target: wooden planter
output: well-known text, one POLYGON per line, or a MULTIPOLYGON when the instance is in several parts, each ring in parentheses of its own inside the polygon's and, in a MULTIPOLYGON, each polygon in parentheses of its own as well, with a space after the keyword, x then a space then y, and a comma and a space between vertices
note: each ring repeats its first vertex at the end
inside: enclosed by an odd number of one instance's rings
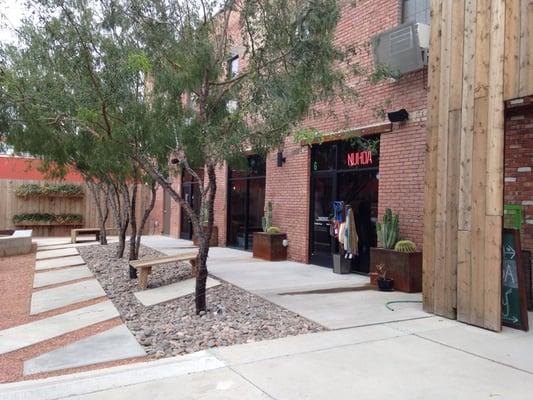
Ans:
MULTIPOLYGON (((217 226, 213 226, 212 235, 210 240, 209 247, 217 247, 218 245, 218 230, 217 226)), ((193 236, 192 240, 194 245, 197 246, 199 245, 199 241, 197 235, 193 234, 193 236)))
POLYGON ((253 236, 253 257, 271 261, 283 261, 287 259, 287 248, 283 246, 283 242, 287 237, 287 235, 283 233, 277 234, 269 234, 261 232, 256 232, 253 236))
POLYGON ((376 265, 384 264, 387 272, 387 277, 394 279, 394 289, 403 292, 414 293, 422 291, 422 252, 407 253, 381 248, 371 248, 370 257, 370 272, 376 272, 376 265))

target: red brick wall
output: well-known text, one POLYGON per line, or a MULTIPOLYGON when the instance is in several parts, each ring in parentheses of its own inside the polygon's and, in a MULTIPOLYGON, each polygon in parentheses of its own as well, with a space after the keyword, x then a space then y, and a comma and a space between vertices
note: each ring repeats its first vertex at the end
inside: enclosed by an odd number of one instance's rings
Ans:
POLYGON ((289 258, 297 261, 308 262, 309 224, 309 211, 310 201, 309 197, 310 187, 310 152, 308 147, 292 143, 292 139, 289 139, 283 153, 286 160, 282 167, 277 167, 277 153, 271 153, 267 158, 267 169, 265 203, 271 200, 273 207, 273 225, 279 227, 282 231, 287 233, 289 242, 288 253, 289 258))
MULTIPOLYGON (((401 234, 422 246, 423 184, 425 145, 425 121, 427 98, 427 71, 423 70, 403 77, 395 82, 389 80, 370 85, 367 75, 349 78, 348 84, 358 92, 359 98, 350 101, 338 99, 330 105, 317 105, 316 109, 325 113, 303 121, 302 126, 316 128, 325 133, 351 129, 383 122, 383 112, 406 108, 411 114, 411 120, 402 126, 395 125, 392 133, 382 134, 381 139, 379 199, 380 216, 387 207, 400 214, 401 234)), ((308 146, 301 146, 288 138, 284 151, 286 162, 282 167, 276 167, 276 153, 270 154, 267 159, 266 200, 273 202, 273 223, 288 233, 289 243, 288 253, 290 259, 307 262, 309 241, 310 167, 310 152, 308 146)), ((400 0, 361 0, 357 2, 344 1, 341 20, 337 28, 336 41, 341 46, 349 45, 357 48, 356 61, 364 68, 371 70, 373 66, 373 57, 369 39, 376 34, 397 25, 400 19, 400 0)), ((223 168, 217 172, 218 190, 215 206, 215 221, 219 229, 219 241, 223 246, 226 242, 227 198, 227 171, 223 168)), ((240 60, 240 69, 245 68, 245 61, 240 60)), ((234 17, 233 24, 237 30, 238 22, 234 17)))
POLYGON ((505 150, 505 177, 504 200, 504 204, 519 204, 523 206, 524 222, 522 226, 522 249, 533 251, 533 138, 533 113, 529 112, 528 114, 509 118, 506 125, 505 150))

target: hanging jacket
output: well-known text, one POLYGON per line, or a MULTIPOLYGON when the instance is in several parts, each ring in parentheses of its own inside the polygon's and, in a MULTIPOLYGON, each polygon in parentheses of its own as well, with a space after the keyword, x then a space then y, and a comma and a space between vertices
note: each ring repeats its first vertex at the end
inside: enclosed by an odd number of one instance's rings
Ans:
POLYGON ((346 252, 353 255, 358 255, 358 243, 359 239, 357 234, 354 214, 352 209, 348 207, 346 218, 346 226, 344 236, 345 239, 344 246, 346 252))

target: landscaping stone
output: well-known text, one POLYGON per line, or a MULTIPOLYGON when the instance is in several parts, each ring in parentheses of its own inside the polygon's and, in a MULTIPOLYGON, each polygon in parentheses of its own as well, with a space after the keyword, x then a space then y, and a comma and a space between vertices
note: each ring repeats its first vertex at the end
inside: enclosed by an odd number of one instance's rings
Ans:
MULTIPOLYGON (((129 279, 127 258, 118 261, 115 257, 116 244, 105 246, 96 245, 78 248, 81 254, 109 297, 117 307, 125 323, 149 355, 156 357, 165 357, 190 353, 209 348, 263 340, 320 331, 322 327, 305 319, 300 316, 230 284, 225 282, 208 290, 207 295, 208 312, 196 315, 193 294, 163 303, 147 307, 140 303, 134 295, 138 290, 138 281, 129 279)), ((184 263, 177 267, 173 264, 154 268, 150 278, 151 287, 159 287, 184 280, 190 279, 191 269, 189 263, 184 263)), ((142 246, 140 252, 141 258, 159 256, 158 252, 142 246)))
POLYGON ((121 325, 107 331, 79 340, 73 343, 31 359, 24 362, 24 375, 78 367, 112 361, 136 357, 144 356, 145 352, 125 325, 121 325))
POLYGON ((62 249, 49 250, 41 251, 37 251, 36 254, 36 259, 38 260, 42 260, 46 259, 63 257, 68 256, 78 255, 79 253, 77 249, 75 248, 64 248, 62 249))
POLYGON ((88 326, 119 317, 118 311, 110 301, 106 301, 78 309, 51 317, 35 321, 0 331, 0 355, 36 344, 44 341, 88 326))
MULTIPOLYGON (((137 292, 135 294, 138 300, 145 306, 150 306, 175 299, 194 293, 196 280, 193 278, 156 288, 137 292)), ((220 285, 220 282, 211 278, 207 278, 206 289, 220 285)))
POLYGON ((39 291, 33 293, 31 303, 31 313, 32 315, 59 308, 73 304, 106 296, 104 291, 96 279, 89 280, 52 288, 39 291))
POLYGON ((56 268, 60 268, 85 264, 83 258, 78 255, 76 256, 64 257, 55 259, 51 259, 41 260, 36 261, 35 268, 37 270, 43 270, 56 268))
POLYGON ((37 272, 34 276, 34 280, 33 287, 38 288, 67 282, 83 278, 91 277, 92 275, 89 269, 85 266, 77 266, 75 267, 58 270, 54 270, 43 272, 37 272))

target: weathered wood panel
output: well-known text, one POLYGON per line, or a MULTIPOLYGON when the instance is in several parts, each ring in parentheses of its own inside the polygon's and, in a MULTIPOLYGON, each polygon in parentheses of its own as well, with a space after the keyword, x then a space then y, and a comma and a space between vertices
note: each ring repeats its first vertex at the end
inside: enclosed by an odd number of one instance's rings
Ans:
POLYGON ((456 316, 459 320, 497 331, 501 329, 501 239, 503 206, 504 100, 533 93, 533 76, 531 67, 533 12, 533 0, 433 0, 432 5, 432 36, 429 72, 428 121, 424 225, 424 309, 450 318, 456 316))
MULTIPOLYGON (((99 223, 97 207, 96 203, 88 188, 83 183, 84 196, 80 198, 40 197, 21 198, 16 196, 16 189, 19 185, 30 183, 43 184, 43 181, 12 180, 0 180, 0 230, 15 229, 12 219, 14 215, 24 213, 79 214, 83 216, 83 227, 98 227, 99 223)), ((34 236, 62 236, 69 235, 71 227, 66 226, 64 227, 33 227, 34 232, 34 236)), ((139 223, 141 216, 141 211, 148 205, 150 198, 150 192, 149 188, 143 185, 139 191, 138 204, 139 205, 137 214, 139 223)), ((109 229, 115 227, 113 216, 110 214, 106 225, 109 229)))

